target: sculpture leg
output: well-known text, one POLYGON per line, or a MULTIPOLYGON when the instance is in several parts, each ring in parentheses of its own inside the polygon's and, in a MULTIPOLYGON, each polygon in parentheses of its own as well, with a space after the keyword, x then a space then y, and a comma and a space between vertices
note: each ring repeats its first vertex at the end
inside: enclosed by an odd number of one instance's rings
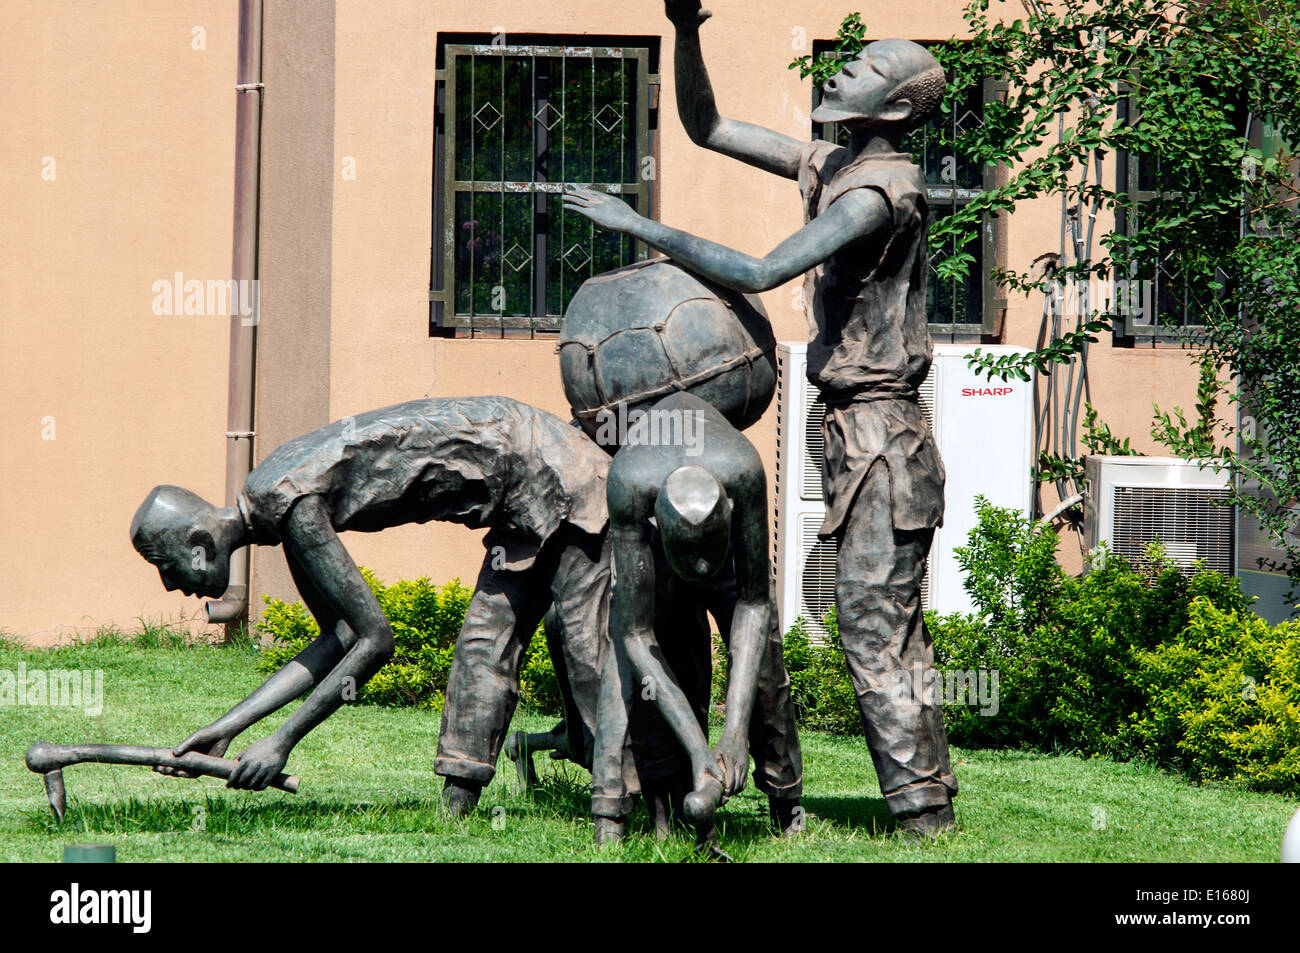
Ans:
POLYGON ((642 701, 641 710, 634 713, 634 723, 640 730, 633 735, 644 766, 642 781, 647 791, 680 788, 686 794, 676 806, 670 793, 667 804, 651 805, 661 816, 665 810, 681 809, 676 815, 693 823, 701 840, 712 830, 714 814, 721 800, 721 784, 713 778, 700 779, 699 764, 713 760, 708 743, 708 719, 712 682, 712 658, 711 631, 701 590, 682 581, 669 569, 660 547, 656 545, 656 588, 652 651, 660 656, 695 720, 688 735, 680 737, 671 729, 654 701, 642 701))
POLYGON ((563 626, 553 605, 544 618, 543 627, 549 654, 562 696, 563 720, 549 731, 537 733, 517 731, 508 736, 504 746, 504 755, 515 764, 519 786, 527 793, 537 785, 538 779, 532 755, 539 752, 550 752, 553 759, 567 759, 590 768, 590 743, 585 737, 584 722, 575 703, 565 660, 563 626), (574 725, 577 736, 576 752, 569 728, 574 725))
POLYGON ((591 768, 603 664, 609 643, 610 546, 606 535, 592 535, 569 528, 565 530, 551 583, 552 609, 545 619, 548 647, 563 696, 567 751, 565 757, 584 767, 591 768))
POLYGON ((471 811, 482 787, 489 783, 519 696, 519 672, 523 653, 549 603, 550 596, 544 561, 540 555, 536 565, 521 573, 494 569, 489 558, 483 565, 455 649, 442 717, 435 772, 447 778, 446 796, 450 807, 459 815, 471 811))
POLYGON ((661 841, 667 838, 675 827, 684 827, 684 801, 686 792, 684 774, 671 776, 643 787, 643 796, 651 817, 656 838, 661 841))
MULTIPOLYGON (((711 685, 712 663, 708 623, 697 595, 682 584, 665 565, 657 572, 657 581, 665 581, 656 603, 655 627, 656 637, 665 660, 689 700, 701 729, 707 733, 711 685)), ((685 799, 692 786, 690 763, 683 748, 651 701, 640 701, 634 706, 632 722, 633 745, 639 756, 642 773, 642 792, 653 821, 656 837, 662 840, 669 836, 674 827, 686 827, 685 799)))
POLYGON ((629 720, 633 704, 634 684, 626 654, 619 645, 611 644, 603 659, 592 767, 592 812, 595 825, 595 838, 598 845, 618 840, 626 835, 627 819, 632 807, 632 799, 627 790, 625 766, 629 720))
POLYGON ((839 634, 849 665, 869 745, 884 796, 891 813, 902 819, 924 812, 945 812, 951 818, 951 799, 958 787, 951 768, 935 677, 932 645, 924 627, 920 603, 920 584, 933 531, 905 532, 893 528, 888 470, 882 463, 872 467, 851 509, 840 547, 836 591, 839 634))
POLYGON ((507 738, 504 747, 504 755, 515 764, 520 789, 530 792, 537 784, 537 776, 532 757, 533 753, 541 751, 556 751, 564 745, 564 723, 548 732, 536 733, 516 731, 507 738))
POLYGON ((515 763, 521 787, 526 790, 536 785, 537 777, 531 754, 550 750, 552 759, 562 758, 591 769, 602 662, 608 641, 609 547, 605 534, 591 535, 567 526, 556 540, 558 555, 550 586, 553 603, 543 622, 547 646, 562 698, 563 721, 549 732, 537 733, 514 732, 506 742, 506 755, 515 763))
POLYGON ((44 773, 43 778, 44 786, 50 806, 59 822, 63 821, 66 811, 66 791, 62 769, 55 769, 44 773))
MULTIPOLYGON (((689 701, 697 722, 707 738, 713 676, 712 630, 706 609, 710 586, 688 584, 672 573, 657 546, 656 582, 664 581, 657 594, 655 626, 656 640, 675 678, 689 701)), ((671 812, 669 820, 689 822, 694 829, 697 850, 716 851, 715 813, 721 798, 721 784, 711 777, 693 791, 696 779, 691 776, 689 759, 680 744, 673 744, 672 758, 682 765, 670 780, 684 791, 675 801, 670 795, 667 805, 655 805, 661 814, 666 806, 671 812)), ((722 576, 730 579, 731 604, 734 610, 735 594, 734 574, 729 563, 722 576)))

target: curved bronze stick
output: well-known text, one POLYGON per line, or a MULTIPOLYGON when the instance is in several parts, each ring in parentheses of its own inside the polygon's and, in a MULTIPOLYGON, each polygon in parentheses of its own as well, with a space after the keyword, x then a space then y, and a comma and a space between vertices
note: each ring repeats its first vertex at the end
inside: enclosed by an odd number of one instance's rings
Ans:
MULTIPOLYGON (((174 767, 199 775, 228 779, 238 761, 190 751, 178 758, 167 748, 112 744, 58 745, 36 741, 27 751, 25 760, 29 769, 44 776, 46 793, 56 817, 62 821, 66 808, 66 792, 61 771, 64 767, 81 763, 99 763, 174 767)), ((269 786, 292 793, 298 792, 300 778, 281 773, 269 786)))

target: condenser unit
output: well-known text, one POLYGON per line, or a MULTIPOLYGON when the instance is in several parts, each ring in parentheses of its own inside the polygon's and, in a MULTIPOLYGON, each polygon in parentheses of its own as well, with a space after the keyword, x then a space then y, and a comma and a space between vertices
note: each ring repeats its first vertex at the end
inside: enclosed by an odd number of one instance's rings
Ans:
POLYGON ((1201 465, 1200 461, 1169 457, 1089 456, 1085 461, 1085 541, 1090 551, 1104 541, 1111 552, 1131 559, 1143 556, 1151 543, 1159 538, 1169 558, 1188 571, 1199 560, 1204 560, 1208 568, 1230 575, 1235 571, 1235 508, 1225 502, 1233 492, 1229 471, 1201 465))
MULTIPOLYGON (((923 584, 922 606, 944 613, 972 611, 953 549, 964 544, 975 523, 975 497, 982 494, 996 505, 1028 512, 1031 504, 1033 382, 988 380, 968 368, 966 358, 974 346, 935 345, 933 364, 919 395, 922 413, 935 436, 946 469, 945 525, 936 532, 923 584)), ((825 636, 819 621, 835 603, 836 547, 834 541, 819 541, 816 534, 825 514, 821 477, 823 454, 821 427, 826 408, 806 376, 806 345, 801 343, 778 344, 778 420, 773 563, 782 629, 786 629, 801 615, 815 637, 825 636)), ((981 350, 998 356, 1026 352, 1020 348, 984 345, 981 350)))

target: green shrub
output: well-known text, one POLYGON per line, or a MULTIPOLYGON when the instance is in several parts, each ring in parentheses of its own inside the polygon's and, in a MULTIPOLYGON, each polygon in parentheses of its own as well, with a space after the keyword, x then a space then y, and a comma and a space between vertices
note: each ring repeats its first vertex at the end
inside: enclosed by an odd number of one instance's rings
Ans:
POLYGON ((564 711, 564 702, 557 673, 554 668, 543 630, 539 628, 526 650, 520 676, 521 689, 520 703, 525 710, 539 714, 562 716, 564 711))
POLYGON ((944 718, 951 741, 962 746, 1064 749, 1125 759, 1139 757, 1185 771, 1190 777, 1240 780, 1261 790, 1296 791, 1300 711, 1300 625, 1271 626, 1252 614, 1236 580, 1199 567, 1190 575, 1180 571, 1157 543, 1133 564, 1102 549, 1085 576, 1070 578, 1054 562, 1056 535, 1016 512, 994 508, 981 499, 970 545, 956 550, 977 613, 928 617, 939 670, 998 670, 1000 694, 996 717, 983 717, 970 706, 948 705, 944 718), (1243 686, 1253 686, 1254 699, 1243 697, 1243 686))
POLYGON ((1188 625, 1176 638, 1145 653, 1141 679, 1151 704, 1131 730, 1160 760, 1179 767, 1193 777, 1242 781, 1251 789, 1300 793, 1300 623, 1293 621, 1274 626, 1245 609, 1221 609, 1203 594, 1192 600, 1188 625))
MULTIPOLYGON (((394 657, 358 691, 359 703, 441 709, 456 642, 473 591, 454 579, 439 588, 424 577, 386 585, 364 567, 360 570, 389 622, 395 639, 394 657)), ((290 603, 267 597, 264 613, 255 627, 258 633, 271 641, 257 664, 261 672, 274 672, 302 651, 320 633, 317 624, 302 603, 290 603)), ((558 714, 562 709, 558 685, 546 648, 541 626, 526 651, 521 678, 521 702, 528 708, 543 714, 558 714)))
MULTIPOLYGON (((806 619, 798 617, 784 636, 784 662, 790 679, 792 701, 798 725, 805 730, 817 730, 840 734, 861 733, 861 723, 855 692, 848 676, 847 665, 838 641, 835 613, 833 607, 822 622, 828 636, 823 644, 813 641, 808 632, 806 619)), ((714 634, 710 722, 720 726, 724 720, 728 664, 727 652, 719 635, 714 634)))
POLYGON ((711 654, 712 660, 709 717, 710 725, 721 727, 724 722, 725 716, 726 691, 729 668, 729 658, 728 653, 719 633, 713 633, 711 640, 711 654))
POLYGON ((785 661, 791 680, 793 700, 798 724, 805 729, 824 731, 837 734, 860 734, 863 728, 856 693, 850 678, 846 659, 839 641, 836 611, 833 607, 823 618, 822 624, 826 634, 823 642, 813 641, 806 629, 806 621, 800 616, 785 635, 784 644, 785 661))

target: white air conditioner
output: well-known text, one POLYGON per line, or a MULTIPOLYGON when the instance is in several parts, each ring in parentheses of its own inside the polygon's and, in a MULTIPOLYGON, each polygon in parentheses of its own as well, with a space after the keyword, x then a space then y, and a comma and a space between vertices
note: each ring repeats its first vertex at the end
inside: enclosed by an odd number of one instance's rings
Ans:
POLYGON ((1159 538, 1168 556, 1186 570, 1198 560, 1205 560, 1209 568, 1232 576, 1235 569, 1235 508, 1221 502, 1231 496, 1231 477, 1228 471, 1200 466, 1199 461, 1170 457, 1088 456, 1085 461, 1085 542, 1090 550, 1105 541, 1110 551, 1128 558, 1142 557, 1150 543, 1159 538))
MULTIPOLYGON (((1030 478, 1033 449, 1033 382, 987 380, 967 367, 966 357, 975 346, 935 345, 933 364, 920 393, 921 410, 935 437, 946 469, 945 524, 935 534, 922 593, 923 607, 944 613, 972 611, 953 549, 964 544, 975 523, 974 498, 981 494, 996 505, 1028 512, 1032 502, 1030 478)), ((779 612, 783 631, 803 615, 813 636, 824 636, 819 620, 834 604, 836 548, 834 541, 819 541, 816 534, 824 516, 821 477, 823 458, 821 425, 825 410, 816 390, 806 379, 806 343, 778 344, 778 418, 773 569, 776 575, 779 612)), ((981 351, 996 355, 1027 353, 1022 348, 983 345, 981 351)))

